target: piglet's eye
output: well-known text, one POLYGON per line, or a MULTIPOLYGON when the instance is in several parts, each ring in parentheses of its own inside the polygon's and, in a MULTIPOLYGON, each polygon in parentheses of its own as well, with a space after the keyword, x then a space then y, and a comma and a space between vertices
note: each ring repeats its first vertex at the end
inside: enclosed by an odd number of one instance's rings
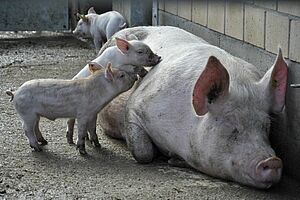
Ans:
POLYGON ((126 75, 122 74, 121 73, 120 78, 124 78, 125 76, 126 75))

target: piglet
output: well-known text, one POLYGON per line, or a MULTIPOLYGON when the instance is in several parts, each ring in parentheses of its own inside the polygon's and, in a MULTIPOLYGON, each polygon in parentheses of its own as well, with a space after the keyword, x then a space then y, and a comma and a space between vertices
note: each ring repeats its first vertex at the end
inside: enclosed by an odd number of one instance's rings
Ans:
POLYGON ((42 151, 41 145, 46 145, 47 141, 43 137, 39 128, 39 123, 40 117, 44 117, 54 121, 57 118, 78 118, 78 134, 77 147, 81 154, 86 154, 85 145, 85 138, 87 135, 87 130, 90 134, 90 140, 96 147, 100 147, 99 141, 96 132, 96 127, 97 113, 110 101, 119 94, 128 90, 132 87, 137 78, 136 74, 132 74, 116 69, 113 70, 109 63, 105 69, 99 70, 91 65, 90 70, 94 73, 87 78, 72 80, 42 79, 31 80, 25 83, 14 92, 6 91, 7 95, 11 96, 11 101, 13 101, 15 109, 20 116, 23 122, 23 127, 25 134, 28 138, 30 146, 36 151, 42 151))
POLYGON ((88 11, 88 15, 82 15, 78 13, 77 12, 77 17, 81 18, 80 19, 74 31, 73 32, 74 35, 77 35, 85 37, 91 37, 93 40, 96 50, 97 54, 98 53, 103 43, 107 41, 113 34, 122 29, 126 27, 126 21, 123 16, 119 13, 115 11, 112 11, 108 12, 98 15, 95 11, 93 7, 91 7, 88 11))

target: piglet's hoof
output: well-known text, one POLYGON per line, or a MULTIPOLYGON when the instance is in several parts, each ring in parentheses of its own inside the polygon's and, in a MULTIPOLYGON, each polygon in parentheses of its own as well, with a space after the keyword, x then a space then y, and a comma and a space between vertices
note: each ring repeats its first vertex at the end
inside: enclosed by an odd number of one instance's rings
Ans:
POLYGON ((68 130, 66 136, 68 144, 70 145, 74 145, 75 144, 73 140, 73 134, 71 134, 68 130))
POLYGON ((48 144, 49 143, 45 140, 39 141, 40 143, 40 145, 44 146, 48 144))
POLYGON ((77 146, 77 148, 80 154, 83 155, 87 155, 87 153, 85 149, 84 145, 79 145, 81 146, 77 146))
POLYGON ((92 140, 90 141, 92 145, 94 145, 95 148, 101 148, 101 146, 99 142, 100 141, 92 140))
POLYGON ((30 145, 30 147, 34 149, 34 151, 39 152, 43 151, 42 150, 42 148, 41 147, 37 145, 38 146, 34 146, 30 145))

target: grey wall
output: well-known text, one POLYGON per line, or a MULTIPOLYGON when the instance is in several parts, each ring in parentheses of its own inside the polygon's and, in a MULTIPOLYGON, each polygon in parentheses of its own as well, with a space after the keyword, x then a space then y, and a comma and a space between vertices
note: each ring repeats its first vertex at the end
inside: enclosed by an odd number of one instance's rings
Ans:
POLYGON ((152 23, 152 0, 113 0, 113 10, 115 10, 121 13, 126 19, 129 25, 129 27, 145 25, 151 25, 152 23))

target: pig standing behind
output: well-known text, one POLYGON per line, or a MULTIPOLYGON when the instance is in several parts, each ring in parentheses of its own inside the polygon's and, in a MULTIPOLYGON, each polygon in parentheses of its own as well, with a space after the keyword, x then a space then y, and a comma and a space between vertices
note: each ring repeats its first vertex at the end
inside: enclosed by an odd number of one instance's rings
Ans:
POLYGON ((103 43, 107 41, 113 34, 126 27, 126 21, 123 16, 119 13, 115 11, 106 12, 106 13, 99 15, 96 13, 93 7, 91 7, 88 11, 88 15, 80 15, 78 12, 77 15, 80 19, 78 22, 77 26, 73 32, 73 34, 78 35, 92 37, 96 50, 97 54, 98 53, 103 43))
MULTIPOLYGON (((181 29, 173 27, 136 27, 121 31, 129 34, 141 34, 145 36, 142 41, 151 46, 152 49, 162 56, 163 60, 144 77, 140 84, 131 94, 129 98, 117 98, 108 110, 104 110, 99 114, 109 116, 110 122, 124 125, 120 131, 124 133, 130 150, 135 159, 141 163, 150 163, 153 159, 157 148, 162 152, 169 156, 182 159, 194 168, 207 174, 221 178, 260 188, 267 188, 280 180, 282 169, 282 161, 276 155, 269 143, 270 113, 281 112, 284 106, 287 81, 287 66, 280 50, 274 64, 265 74, 261 74, 257 67, 233 56, 228 53, 181 29), (123 109, 126 105, 125 116, 125 122, 123 123, 122 113, 110 112, 123 109)), ((101 120, 107 120, 103 116, 101 120)), ((111 127, 117 126, 111 123, 111 127)))
MULTIPOLYGON (((32 80, 25 83, 17 90, 13 93, 9 91, 5 92, 11 96, 16 110, 20 116, 23 122, 23 128, 27 137, 28 137, 30 146, 37 151, 42 151, 39 142, 43 145, 47 144, 47 142, 43 137, 39 129, 39 123, 40 117, 45 117, 51 120, 55 120, 57 118, 78 118, 78 134, 77 147, 81 154, 86 154, 85 147, 85 138, 87 135, 87 130, 90 134, 91 140, 96 147, 100 146, 96 132, 96 127, 97 113, 110 101, 119 94, 131 88, 137 79, 136 74, 129 74, 123 71, 113 70, 109 64, 105 71, 103 70, 99 70, 92 75, 85 79, 71 80, 43 79, 32 80)), ((91 67, 91 71, 95 71, 97 69, 91 67)))
MULTIPOLYGON (((119 69, 125 71, 129 73, 134 73, 139 74, 140 77, 144 77, 147 72, 142 66, 154 66, 160 62, 161 57, 153 53, 149 46, 142 42, 137 40, 129 41, 119 38, 115 38, 116 46, 109 47, 102 52, 100 56, 95 59, 91 61, 90 65, 95 67, 106 66, 110 61, 114 67, 114 68, 119 69)), ((66 137, 69 144, 74 144, 73 138, 75 119, 69 119, 67 123, 67 133, 66 137)), ((91 73, 89 69, 89 65, 86 65, 73 79, 83 78, 89 76, 91 73)))

